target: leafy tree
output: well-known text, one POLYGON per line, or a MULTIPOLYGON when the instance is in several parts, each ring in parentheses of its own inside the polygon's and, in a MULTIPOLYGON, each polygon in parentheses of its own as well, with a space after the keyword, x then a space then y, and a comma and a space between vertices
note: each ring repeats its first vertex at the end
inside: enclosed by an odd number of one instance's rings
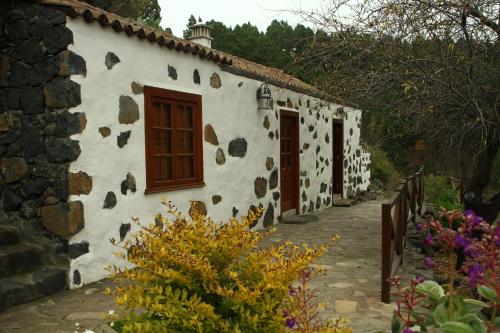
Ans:
POLYGON ((92 5, 117 14, 121 16, 135 20, 159 30, 163 30, 160 25, 161 19, 161 9, 158 3, 158 0, 82 0, 92 5))
POLYGON ((185 39, 189 38, 190 34, 190 26, 191 26, 197 23, 197 21, 195 17, 191 14, 188 20, 187 26, 186 24, 187 29, 183 31, 183 36, 185 39))
POLYGON ((322 24, 322 29, 327 33, 326 38, 316 39, 314 46, 302 58, 302 63, 320 68, 325 72, 325 87, 343 103, 377 110, 375 117, 389 114, 398 121, 400 129, 410 135, 424 139, 442 159, 453 159, 457 170, 466 181, 466 189, 471 207, 481 206, 483 199, 483 190, 489 184, 493 161, 500 145, 500 24, 500 2, 496 0, 469 0, 465 1, 445 0, 382 0, 353 2, 348 9, 343 0, 332 0, 330 9, 322 13, 309 15, 310 19, 322 24))

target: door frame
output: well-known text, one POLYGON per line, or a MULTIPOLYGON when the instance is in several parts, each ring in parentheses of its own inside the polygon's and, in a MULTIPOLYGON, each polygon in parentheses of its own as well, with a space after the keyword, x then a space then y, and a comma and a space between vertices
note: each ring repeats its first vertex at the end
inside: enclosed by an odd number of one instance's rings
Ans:
POLYGON ((283 199, 281 181, 281 137, 282 139, 281 126, 282 116, 290 117, 295 118, 296 124, 297 124, 296 129, 297 142, 296 147, 296 151, 294 155, 296 159, 296 164, 295 175, 297 188, 296 197, 296 214, 299 215, 300 213, 300 125, 299 112, 283 109, 279 109, 280 116, 279 123, 280 129, 279 150, 280 172, 280 215, 282 220, 283 211, 283 199))
MULTIPOLYGON (((340 193, 341 197, 344 198, 344 142, 344 119, 337 119, 333 118, 332 121, 332 141, 331 139, 332 145, 332 185, 332 196, 339 193, 333 193, 334 185, 333 187, 334 177, 334 169, 335 165, 333 159, 334 146, 336 143, 334 139, 334 129, 335 125, 341 125, 342 129, 341 134, 341 141, 342 143, 340 151, 340 167, 342 171, 340 174, 340 193)), ((333 206, 333 199, 332 204, 333 206)))

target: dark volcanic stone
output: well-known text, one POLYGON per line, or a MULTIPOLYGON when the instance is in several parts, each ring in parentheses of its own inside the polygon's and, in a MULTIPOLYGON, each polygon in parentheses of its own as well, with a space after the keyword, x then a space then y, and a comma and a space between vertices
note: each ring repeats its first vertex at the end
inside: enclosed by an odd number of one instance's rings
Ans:
POLYGON ((138 105, 132 97, 122 95, 119 99, 119 112, 118 119, 120 124, 132 124, 136 122, 139 118, 139 109, 138 105))
POLYGON ((268 116, 266 115, 264 119, 263 125, 265 129, 269 129, 270 127, 270 122, 268 116))
POLYGON ((271 131, 268 133, 268 137, 272 140, 273 140, 275 135, 273 131, 271 131))
POLYGON ((276 167, 271 173, 269 180, 269 189, 271 189, 271 190, 277 187, 278 183, 278 170, 276 167))
POLYGON ((62 137, 68 137, 71 135, 80 133, 84 130, 86 123, 86 118, 84 113, 71 113, 67 111, 63 111, 65 112, 58 113, 56 119, 55 135, 62 137))
POLYGON ((120 135, 117 136, 117 143, 118 147, 122 148, 128 143, 128 139, 130 138, 131 133, 130 129, 129 131, 121 132, 120 135))
POLYGON ((205 141, 214 145, 218 145, 219 143, 217 136, 214 129, 213 129, 212 125, 208 124, 206 124, 204 130, 204 139, 205 141))
POLYGON ((329 136, 327 133, 325 136, 325 142, 328 143, 329 143, 329 136))
POLYGON ((3 181, 8 184, 16 182, 24 178, 28 175, 29 169, 28 165, 23 158, 15 157, 10 158, 5 158, 0 161, 0 172, 2 176, 3 181))
POLYGON ((210 83, 211 87, 217 89, 221 87, 221 80, 218 74, 217 73, 213 73, 210 78, 210 83))
POLYGON ((87 70, 86 69, 86 63, 84 59, 80 56, 69 50, 66 50, 58 54, 56 61, 56 67, 59 75, 66 77, 72 75, 86 75, 87 70))
POLYGON ((35 64, 30 70, 27 76, 27 83, 32 86, 37 86, 53 78, 57 73, 57 67, 54 59, 48 59, 44 61, 36 64, 35 64))
POLYGON ((303 191, 301 197, 302 197, 302 201, 307 201, 307 196, 305 191, 303 191))
POLYGON ((2 134, 0 134, 0 143, 1 145, 10 144, 16 141, 16 140, 18 136, 16 131, 12 130, 6 133, 2 134))
POLYGON ((73 284, 76 285, 80 285, 81 283, 81 276, 79 271, 77 270, 76 269, 73 273, 73 284))
POLYGON ((220 148, 218 148, 216 152, 216 162, 218 165, 222 165, 226 162, 225 157, 224 151, 220 148))
POLYGON ((26 195, 31 197, 34 196, 38 196, 40 195, 46 190, 50 183, 47 179, 43 178, 39 178, 35 179, 31 179, 24 184, 23 186, 23 190, 26 195))
POLYGON ((221 202, 222 198, 220 195, 213 195, 212 198, 212 202, 215 206, 216 205, 221 202))
POLYGON ((319 209, 321 206, 321 201, 320 197, 317 197, 316 204, 316 209, 319 209))
POLYGON ((7 94, 6 99, 7 107, 13 109, 19 109, 21 106, 20 102, 21 94, 21 89, 20 89, 11 88, 7 90, 7 94))
POLYGON ((236 217, 239 211, 236 207, 233 206, 232 209, 232 216, 235 217, 236 217))
POLYGON ((136 184, 135 177, 130 173, 128 173, 125 180, 122 181, 121 186, 121 192, 123 195, 127 195, 127 191, 129 190, 133 193, 137 192, 136 191, 136 184))
POLYGON ((30 25, 27 21, 21 20, 15 20, 8 24, 5 28, 7 37, 12 41, 16 42, 17 41, 25 40, 30 37, 29 31, 29 27, 30 25))
POLYGON ((20 62, 15 62, 17 63, 12 64, 10 70, 7 81, 8 85, 13 87, 25 85, 27 82, 27 77, 29 69, 29 66, 25 64, 20 62))
POLYGON ((276 201, 278 201, 280 197, 280 192, 273 192, 273 199, 276 201))
POLYGON ((267 181, 265 178, 261 177, 257 177, 254 182, 254 190, 257 197, 257 198, 261 198, 265 196, 267 192, 267 181))
POLYGON ((31 114, 40 113, 44 112, 44 108, 43 99, 42 89, 38 87, 25 87, 21 93, 20 99, 22 108, 25 114, 31 114))
POLYGON ((325 193, 327 189, 327 187, 328 187, 326 183, 321 183, 320 188, 320 193, 325 193))
POLYGON ((263 221, 263 227, 267 228, 273 225, 274 223, 274 208, 272 204, 270 202, 266 210, 263 221))
POLYGON ((79 243, 73 243, 68 245, 68 254, 71 259, 74 259, 80 256, 89 252, 89 244, 87 241, 83 241, 79 243))
POLYGON ((243 138, 237 138, 233 140, 229 143, 229 145, 228 152, 230 156, 243 158, 246 154, 247 150, 247 141, 243 138))
POLYGON ((106 196, 103 206, 104 209, 110 209, 116 206, 117 202, 116 196, 114 192, 110 191, 109 191, 106 196))
POLYGON ((109 70, 113 68, 115 64, 119 63, 120 61, 119 57, 112 52, 107 52, 106 56, 105 57, 105 65, 107 68, 109 70))
POLYGON ((19 196, 9 189, 7 189, 3 191, 3 193, 2 198, 3 196, 2 204, 3 208, 6 212, 9 211, 17 210, 21 205, 23 201, 19 196))
POLYGON ((266 169, 270 171, 274 166, 274 161, 272 157, 267 157, 266 160, 266 169))
POLYGON ((73 37, 72 33, 70 29, 63 25, 59 25, 54 27, 50 26, 46 28, 41 31, 43 44, 49 53, 53 54, 58 52, 63 49, 65 49, 68 45, 73 43, 73 37))
POLYGON ((44 53, 40 42, 34 39, 30 39, 21 45, 17 51, 17 53, 22 60, 28 63, 32 64, 40 61, 44 58, 44 53))
POLYGON ((120 237, 120 241, 123 241, 125 238, 127 234, 131 229, 131 224, 129 223, 122 223, 119 230, 120 237))
POLYGON ((193 72, 193 81, 194 83, 199 85, 201 80, 200 79, 200 75, 198 70, 196 68, 193 72))
POLYGON ((76 106, 81 103, 81 95, 80 86, 78 83, 74 82, 67 78, 58 77, 48 83, 44 86, 45 104, 48 108, 67 108, 76 106))
POLYGON ((168 65, 168 76, 172 78, 173 80, 177 80, 177 71, 175 67, 168 65))
POLYGON ((57 138, 52 140, 46 145, 47 157, 50 162, 71 162, 77 159, 81 152, 78 141, 65 138, 57 138))

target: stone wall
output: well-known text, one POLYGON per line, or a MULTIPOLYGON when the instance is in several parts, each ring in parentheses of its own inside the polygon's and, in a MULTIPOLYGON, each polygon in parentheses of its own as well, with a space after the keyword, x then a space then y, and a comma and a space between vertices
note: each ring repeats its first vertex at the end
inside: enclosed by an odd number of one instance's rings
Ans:
POLYGON ((69 200, 69 194, 85 190, 90 181, 84 174, 70 175, 69 164, 77 159, 81 153, 79 143, 70 136, 82 132, 86 125, 85 113, 73 113, 69 110, 81 103, 80 85, 69 78, 73 75, 85 76, 86 64, 82 58, 67 48, 73 41, 73 32, 66 27, 66 16, 61 12, 26 1, 3 1, 0 5, 0 189, 0 223, 12 223, 22 229, 24 236, 47 245, 57 244, 57 251, 67 252, 67 239, 81 230, 85 226, 82 202, 69 200))

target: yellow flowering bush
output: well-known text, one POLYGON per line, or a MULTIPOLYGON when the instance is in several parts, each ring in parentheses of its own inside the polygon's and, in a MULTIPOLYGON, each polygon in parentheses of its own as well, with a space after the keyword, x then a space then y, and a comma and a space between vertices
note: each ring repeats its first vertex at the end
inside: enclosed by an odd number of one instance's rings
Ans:
POLYGON ((266 233, 251 231, 249 226, 255 223, 262 214, 262 208, 251 211, 240 222, 233 218, 226 224, 217 223, 194 210, 190 210, 191 219, 185 216, 170 202, 165 202, 170 219, 158 214, 153 225, 143 226, 133 238, 122 243, 112 242, 123 249, 118 255, 127 260, 133 268, 110 267, 113 276, 119 283, 111 293, 122 309, 113 328, 123 332, 279 332, 287 330, 283 314, 290 306, 289 287, 314 259, 323 254, 327 247, 334 243, 318 247, 298 246, 290 242, 268 247, 257 246, 266 233))

